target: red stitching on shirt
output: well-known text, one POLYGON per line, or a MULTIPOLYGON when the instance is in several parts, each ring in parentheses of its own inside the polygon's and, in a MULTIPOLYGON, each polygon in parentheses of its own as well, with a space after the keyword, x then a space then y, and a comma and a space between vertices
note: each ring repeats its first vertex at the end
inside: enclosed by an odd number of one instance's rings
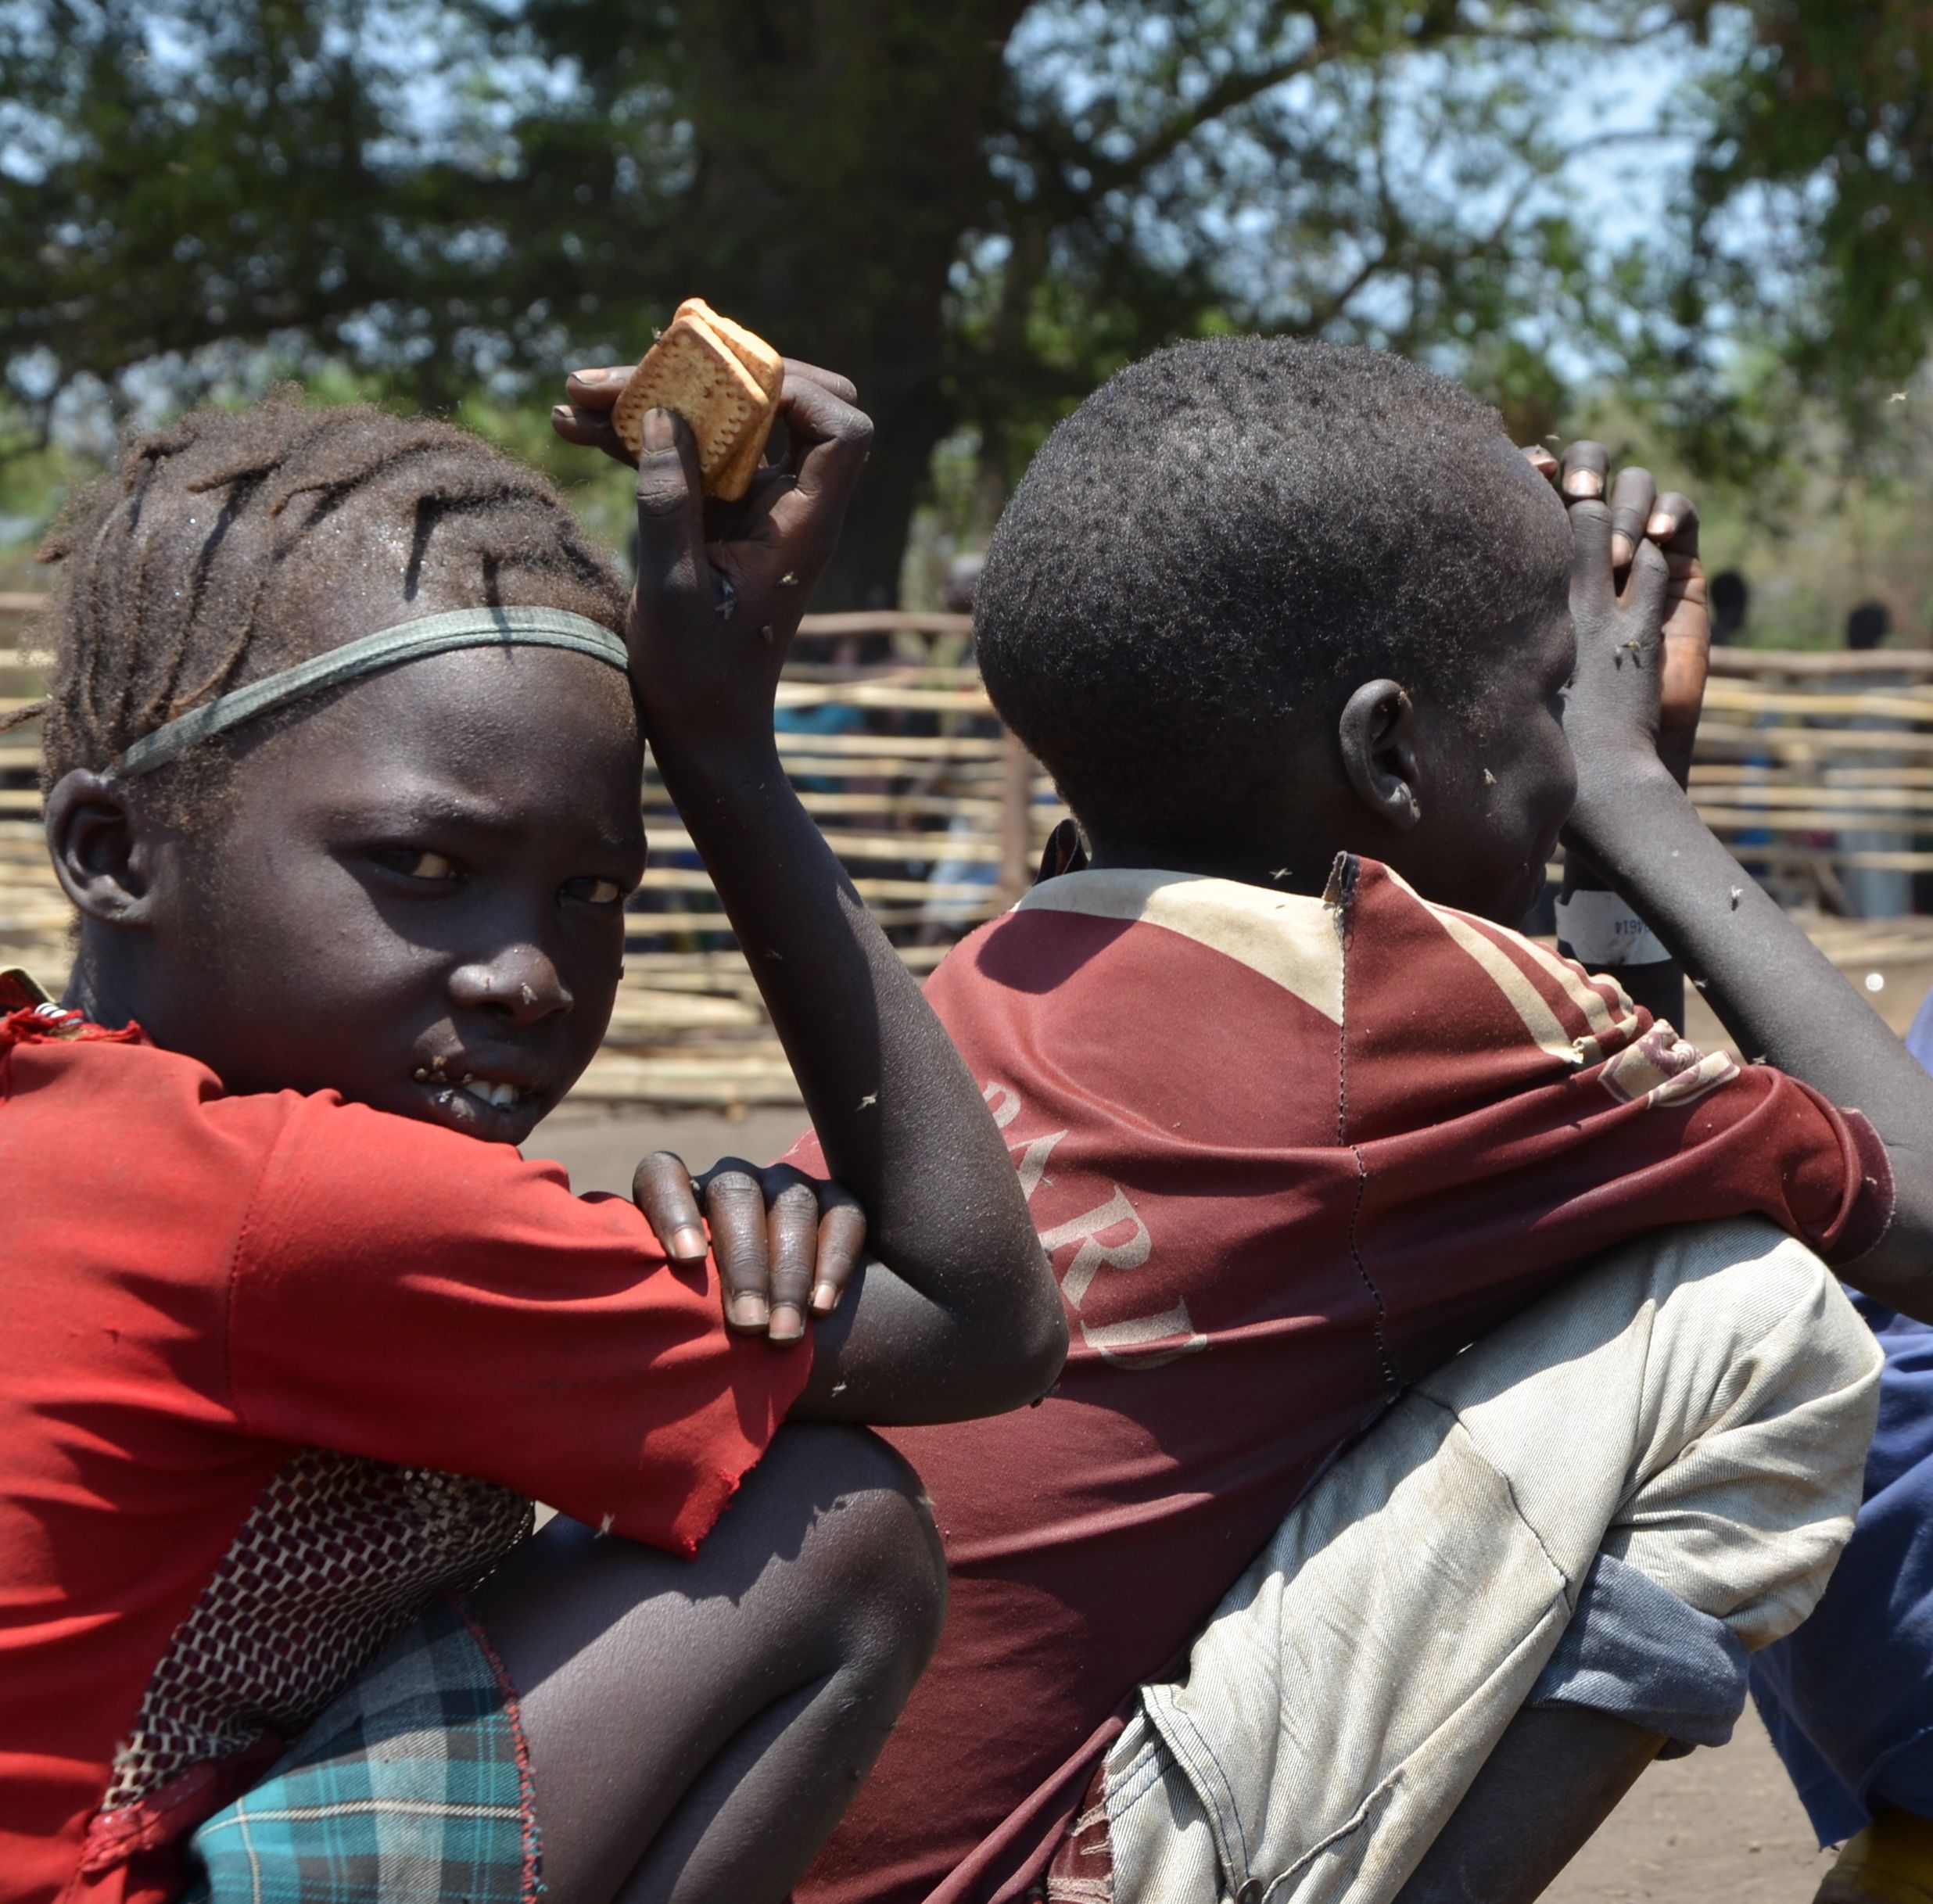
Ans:
POLYGON ((485 1629, 473 1616, 464 1601, 454 1594, 443 1596, 466 1628, 492 1670, 504 1701, 505 1716, 511 1728, 518 1776, 524 1867, 522 1874, 523 1904, 537 1904, 543 1888, 540 1877, 540 1834, 535 1810, 534 1786, 527 1740, 522 1722, 517 1690, 485 1629))
POLYGON ((1360 862, 1352 855, 1339 855, 1325 897, 1336 912, 1342 949, 1339 983, 1341 1012, 1337 1031, 1338 1145, 1348 1149, 1357 1167, 1358 1181, 1347 1236, 1350 1257, 1374 1305, 1373 1339, 1380 1379, 1392 1400, 1400 1397, 1404 1385, 1386 1336, 1386 1307, 1379 1290, 1369 1274, 1358 1247, 1359 1224, 1367 1193, 1368 1172, 1361 1151, 1347 1140, 1347 1014, 1350 914, 1360 862))
POLYGON ((236 1230, 230 1255, 222 1318, 222 1362, 229 1406, 237 1423, 245 1432, 253 1432, 246 1419, 235 1372, 234 1336, 236 1301, 240 1265, 265 1180, 287 1136, 292 1119, 285 1117, 272 1142, 267 1146, 236 1230))

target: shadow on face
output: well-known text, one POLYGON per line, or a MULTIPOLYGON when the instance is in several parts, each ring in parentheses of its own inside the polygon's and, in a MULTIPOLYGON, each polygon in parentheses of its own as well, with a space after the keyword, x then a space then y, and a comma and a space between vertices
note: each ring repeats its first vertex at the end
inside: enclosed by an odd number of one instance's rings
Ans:
POLYGON ((1494 660, 1476 692, 1466 698, 1434 696, 1425 699, 1415 720, 1411 769, 1415 783, 1415 819, 1383 855, 1425 898, 1513 927, 1520 925, 1544 888, 1546 870, 1576 797, 1576 767, 1562 723, 1564 696, 1575 668, 1575 638, 1562 583, 1543 611, 1497 633, 1485 645, 1494 660))
POLYGON ((1547 865, 1576 798, 1576 768, 1562 723, 1565 694, 1576 667, 1576 644, 1569 607, 1569 530, 1562 506, 1545 479, 1501 436, 1484 452, 1491 478, 1504 477, 1501 490, 1484 490, 1469 540, 1501 533, 1514 543, 1512 588, 1497 590, 1497 621, 1458 645, 1454 658, 1422 654, 1410 682, 1378 681, 1356 690, 1337 727, 1343 766, 1357 805, 1349 830, 1370 835, 1350 848, 1385 861, 1428 899, 1514 927, 1521 923, 1543 888, 1547 865))
POLYGON ((644 873, 640 740, 627 679, 607 665, 571 652, 525 647, 468 650, 414 660, 341 689, 303 717, 242 747, 216 805, 174 828, 142 819, 138 797, 129 800, 128 831, 142 848, 143 899, 134 913, 109 925, 90 918, 83 935, 120 929, 127 1009, 160 1044, 201 1059, 235 1092, 334 1089, 352 1099, 497 1141, 520 1142, 583 1072, 607 1027, 622 966, 625 902, 644 873))

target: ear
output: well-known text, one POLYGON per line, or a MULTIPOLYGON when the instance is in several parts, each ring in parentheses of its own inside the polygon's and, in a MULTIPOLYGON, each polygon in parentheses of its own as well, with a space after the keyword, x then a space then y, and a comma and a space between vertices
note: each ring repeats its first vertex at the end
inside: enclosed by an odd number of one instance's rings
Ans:
POLYGON ((1061 820, 1053 829, 1045 847, 1036 878, 1037 884, 1060 876, 1085 870, 1089 863, 1089 853, 1077 821, 1071 817, 1061 820))
POLYGON ((68 898, 84 917, 114 926, 140 928, 147 926, 152 910, 151 851, 124 783, 91 770, 76 769, 65 775, 50 791, 47 799, 45 834, 56 873, 68 898))
POLYGON ((1404 833, 1415 828, 1422 817, 1422 789, 1415 747, 1416 715, 1411 699, 1399 683, 1379 679, 1361 686, 1351 694, 1340 715, 1338 732, 1345 772, 1357 797, 1383 822, 1404 833))

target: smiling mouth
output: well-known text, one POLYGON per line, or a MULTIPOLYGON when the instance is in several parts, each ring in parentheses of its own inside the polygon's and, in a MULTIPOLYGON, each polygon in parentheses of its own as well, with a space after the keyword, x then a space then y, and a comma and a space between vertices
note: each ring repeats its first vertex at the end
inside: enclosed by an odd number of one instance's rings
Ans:
POLYGON ((466 1098, 494 1110, 508 1110, 543 1096, 541 1089, 520 1086, 512 1082, 468 1072, 459 1076, 447 1074, 439 1066, 417 1069, 413 1074, 416 1082, 436 1088, 440 1103, 452 1105, 457 1098, 466 1098))
POLYGON ((514 1085, 500 1081, 495 1082, 470 1077, 464 1080, 457 1088, 490 1106, 500 1109, 511 1107, 525 1096, 536 1094, 525 1092, 514 1085))

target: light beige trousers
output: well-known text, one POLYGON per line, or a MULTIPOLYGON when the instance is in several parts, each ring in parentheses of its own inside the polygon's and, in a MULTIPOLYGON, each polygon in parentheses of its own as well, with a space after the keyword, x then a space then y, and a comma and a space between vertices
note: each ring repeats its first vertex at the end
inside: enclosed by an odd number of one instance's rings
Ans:
POLYGON ((1634 1566, 1756 1649, 1792 1630, 1814 1607, 1851 1529, 1877 1407, 1878 1347, 1816 1256, 1755 1218, 1663 1232, 1614 1251, 1416 1386, 1318 1483, 1228 1594, 1196 1644, 1183 1679, 1143 1688, 1139 1712, 1108 1759, 1104 1792, 1114 1877, 1058 1872, 1049 1898, 1122 1904, 1380 1904, 1399 1891, 1516 1713, 1565 1630, 1585 1576, 1600 1551, 1634 1566))

